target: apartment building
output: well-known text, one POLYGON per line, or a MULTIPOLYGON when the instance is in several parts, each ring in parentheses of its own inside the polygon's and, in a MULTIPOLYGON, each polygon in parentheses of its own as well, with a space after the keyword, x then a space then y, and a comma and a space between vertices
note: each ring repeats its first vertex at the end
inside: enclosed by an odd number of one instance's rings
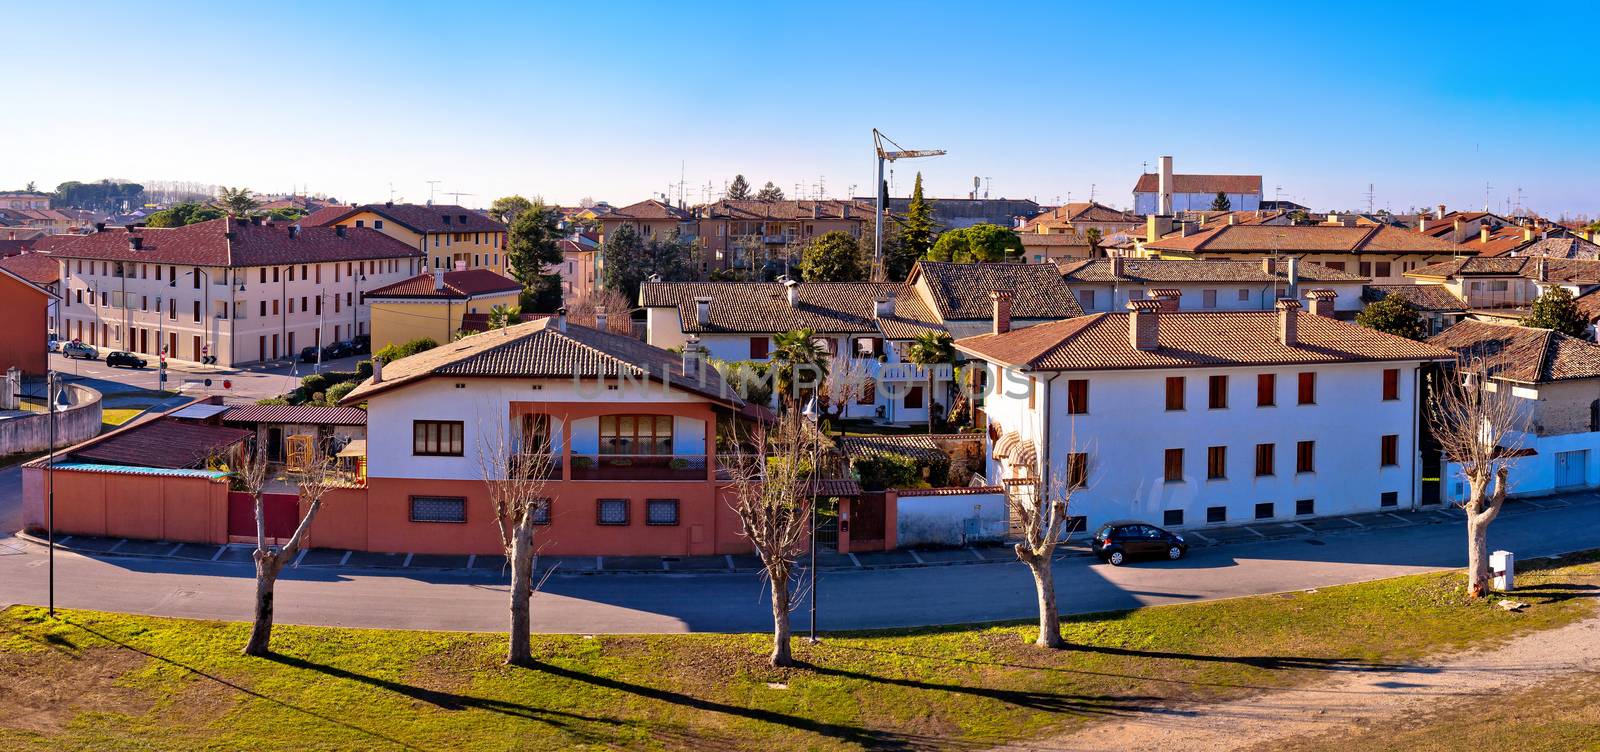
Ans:
POLYGON ((1414 506, 1435 501, 1422 495, 1423 465, 1416 446, 1420 371, 1426 364, 1454 359, 1452 352, 1302 311, 1296 300, 1282 300, 1273 311, 1188 312, 1164 310, 1158 301, 1129 302, 1125 311, 1098 313, 1012 332, 997 324, 995 333, 957 340, 957 349, 990 365, 983 405, 990 423, 988 479, 1025 492, 1058 484, 1075 487, 1070 510, 1089 529, 1111 519, 1137 518, 1177 529, 1246 521, 1280 521, 1414 506))
POLYGON ((1093 201, 1068 203, 1030 218, 1017 229, 1019 234, 1052 234, 1086 235, 1090 229, 1099 231, 1102 237, 1121 231, 1134 229, 1143 225, 1144 219, 1136 214, 1119 210, 1093 201))
POLYGON ((423 252, 369 227, 310 227, 224 218, 177 228, 133 228, 98 232, 55 246, 50 254, 61 262, 61 338, 79 340, 95 346, 198 362, 209 358, 226 367, 295 355, 303 347, 330 343, 369 333, 370 317, 365 296, 369 291, 417 275, 423 266, 423 252))
POLYGON ((646 240, 667 238, 675 233, 682 239, 695 242, 702 251, 700 266, 702 272, 720 269, 755 269, 775 259, 779 260, 797 255, 800 247, 815 237, 832 232, 845 232, 857 238, 870 229, 870 222, 875 210, 871 203, 846 200, 725 200, 684 209, 653 199, 614 210, 599 217, 604 235, 608 236, 623 226, 628 226, 646 240))
POLYGON ((1165 293, 1178 301, 1181 310, 1273 310, 1278 299, 1285 297, 1300 298, 1302 290, 1319 289, 1333 293, 1317 300, 1331 300, 1337 316, 1348 319, 1362 308, 1362 292, 1367 279, 1357 274, 1310 263, 1268 258, 1248 261, 1208 261, 1168 260, 1113 257, 1061 265, 1064 279, 1085 312, 1120 311, 1131 301, 1155 299, 1165 293))
POLYGON ((1478 249, 1394 226, 1347 226, 1325 225, 1293 226, 1245 224, 1223 224, 1210 229, 1188 230, 1185 224, 1177 232, 1142 243, 1142 254, 1150 258, 1205 260, 1259 260, 1263 258, 1294 258, 1336 270, 1353 272, 1380 284, 1405 283, 1407 272, 1432 264, 1477 255, 1478 249))
POLYGON ((455 205, 427 204, 398 204, 389 203, 327 207, 304 218, 298 223, 304 227, 370 228, 401 241, 425 255, 428 267, 434 269, 486 269, 503 274, 509 273, 509 262, 505 250, 507 229, 504 224, 479 212, 455 205))
POLYGON ((429 338, 439 343, 450 342, 464 327, 469 317, 486 315, 496 306, 516 306, 523 287, 517 281, 486 269, 465 269, 446 271, 441 269, 423 273, 399 282, 374 289, 365 296, 371 308, 371 344, 374 351, 391 344, 400 344, 420 338, 429 338))

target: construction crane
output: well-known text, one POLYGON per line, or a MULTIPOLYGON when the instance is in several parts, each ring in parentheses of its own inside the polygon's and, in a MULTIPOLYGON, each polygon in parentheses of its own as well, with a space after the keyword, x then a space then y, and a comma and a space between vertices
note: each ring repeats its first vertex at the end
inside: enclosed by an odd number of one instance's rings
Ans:
POLYGON ((938 149, 906 150, 874 128, 872 132, 875 146, 876 192, 876 207, 872 280, 877 281, 884 281, 886 273, 883 261, 882 247, 883 241, 883 223, 888 207, 887 187, 884 182, 884 163, 907 159, 941 156, 946 154, 946 150, 938 149), (890 145, 893 149, 886 149, 885 144, 890 145))

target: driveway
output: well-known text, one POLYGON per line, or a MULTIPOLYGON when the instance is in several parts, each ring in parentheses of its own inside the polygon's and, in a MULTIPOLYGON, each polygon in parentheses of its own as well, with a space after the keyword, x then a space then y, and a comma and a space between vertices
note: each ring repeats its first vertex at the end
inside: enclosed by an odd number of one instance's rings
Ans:
MULTIPOLYGON (((1199 548, 1180 562, 1155 562, 1115 568, 1081 557, 1058 560, 1056 575, 1063 613, 1083 613, 1320 587, 1464 565, 1463 523, 1346 531, 1309 538, 1199 548)), ((540 631, 574 633, 761 631, 771 626, 759 576, 750 573, 618 574, 566 575, 556 573, 534 600, 535 627, 540 631)), ((339 570, 305 567, 286 570, 276 598, 276 617, 283 622, 360 627, 501 631, 506 620, 505 588, 498 573, 473 571, 339 570)), ((1000 562, 947 567, 825 571, 819 576, 819 624, 825 630, 885 628, 1031 618, 1034 606, 1031 577, 1020 563, 1000 562)), ((57 605, 168 616, 244 620, 253 602, 250 564, 57 553, 57 605)), ((1527 557, 1600 547, 1600 502, 1588 492, 1545 507, 1521 505, 1491 526, 1490 544, 1527 557)), ((0 539, 0 603, 44 603, 46 553, 21 541, 0 539)), ((796 627, 805 629, 808 603, 796 611, 796 627)))
MULTIPOLYGON (((230 401, 252 403, 260 399, 277 396, 295 388, 302 377, 316 371, 317 365, 283 361, 237 369, 206 366, 190 363, 172 362, 164 389, 197 396, 203 394, 221 395, 230 401), (208 386, 204 384, 205 378, 213 382, 208 386), (223 386, 224 381, 230 382, 228 388, 223 386)), ((151 365, 144 369, 111 368, 103 362, 65 358, 57 352, 50 355, 50 368, 73 378, 82 379, 91 387, 101 389, 103 384, 114 383, 127 389, 154 390, 158 388, 158 372, 155 356, 145 356, 151 365)), ((322 371, 353 371, 357 362, 371 356, 361 355, 326 361, 321 366, 322 371)))

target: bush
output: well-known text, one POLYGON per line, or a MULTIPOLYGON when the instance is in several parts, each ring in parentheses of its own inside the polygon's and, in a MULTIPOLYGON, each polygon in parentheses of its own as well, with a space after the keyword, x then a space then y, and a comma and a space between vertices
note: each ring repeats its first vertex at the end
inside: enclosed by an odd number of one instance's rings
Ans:
POLYGON ((376 357, 383 359, 385 363, 391 363, 397 360, 437 347, 437 342, 430 338, 420 338, 401 344, 390 344, 380 349, 375 353, 376 357))
POLYGON ((878 454, 856 460, 851 464, 859 476, 862 489, 869 491, 880 491, 890 488, 902 488, 915 487, 921 483, 921 469, 916 461, 902 455, 878 454))
POLYGON ((359 361, 356 365, 356 379, 363 380, 370 377, 373 371, 373 364, 371 359, 359 361))
POLYGON ((358 382, 351 380, 332 386, 327 390, 323 401, 330 406, 336 406, 346 396, 358 386, 358 382))
POLYGON ((290 404, 286 398, 279 396, 281 397, 274 397, 257 400, 256 405, 286 405, 290 404))
POLYGON ((311 374, 302 378, 301 383, 301 389, 310 394, 326 391, 330 383, 328 376, 321 374, 311 374))

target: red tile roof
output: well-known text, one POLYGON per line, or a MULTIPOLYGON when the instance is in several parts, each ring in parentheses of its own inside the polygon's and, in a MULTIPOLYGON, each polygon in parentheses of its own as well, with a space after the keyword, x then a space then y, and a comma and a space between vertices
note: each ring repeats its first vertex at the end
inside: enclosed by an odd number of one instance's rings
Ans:
POLYGON ((688 211, 677 208, 658 200, 651 199, 615 209, 601 216, 601 222, 607 222, 617 220, 657 220, 670 219, 683 221, 694 218, 688 211))
POLYGON ((331 210, 320 211, 299 221, 302 226, 324 227, 339 224, 352 215, 362 212, 371 212, 418 233, 457 232, 506 232, 505 225, 478 212, 456 205, 429 205, 384 203, 348 206, 341 212, 336 213, 331 210))
POLYGON ((188 422, 162 417, 119 432, 71 454, 72 460, 121 465, 168 468, 188 468, 201 466, 208 458, 237 443, 253 436, 253 432, 242 429, 188 422))
POLYGON ((1436 263, 1406 272, 1405 276, 1418 278, 1443 279, 1460 276, 1481 276, 1517 277, 1548 282, 1584 284, 1600 284, 1600 260, 1549 258, 1530 256, 1498 256, 1486 258, 1469 258, 1436 263), (1540 266, 1542 258, 1544 266, 1544 279, 1540 280, 1540 266))
POLYGON ((1279 312, 1231 311, 1223 312, 1165 312, 1157 314, 1159 347, 1150 351, 1135 349, 1130 341, 1128 313, 1102 313, 1024 328, 1003 334, 985 334, 956 341, 957 348, 979 358, 1003 365, 1041 371, 1212 367, 1238 365, 1278 365, 1378 361, 1454 359, 1451 351, 1305 312, 1296 312, 1297 345, 1284 345, 1278 335, 1279 312))
POLYGON ((359 408, 303 404, 299 405, 244 405, 230 407, 220 418, 226 422, 253 423, 274 423, 308 425, 333 425, 352 426, 365 425, 367 421, 367 412, 359 408))
POLYGON ((1280 226, 1275 225, 1224 225, 1183 236, 1170 235, 1144 246, 1149 250, 1192 253, 1412 253, 1473 255, 1477 252, 1470 244, 1458 244, 1400 228, 1385 225, 1351 227, 1331 225, 1280 226))
POLYGON ((839 219, 844 218, 869 221, 876 209, 871 203, 839 200, 790 200, 770 201, 748 200, 722 200, 697 209, 706 218, 718 220, 772 220, 776 221, 812 219, 839 219))
POLYGON ((280 223, 253 224, 227 217, 176 228, 139 228, 131 232, 122 230, 101 232, 81 237, 52 251, 58 257, 212 266, 237 267, 372 259, 422 257, 422 252, 406 243, 369 228, 349 228, 343 237, 332 227, 301 227, 291 236, 290 226, 280 223), (131 241, 136 238, 141 244, 140 250, 133 250, 131 241))
POLYGON ((1495 378, 1528 383, 1547 383, 1560 380, 1600 378, 1600 345, 1547 329, 1469 320, 1460 321, 1427 341, 1431 344, 1448 348, 1465 358, 1482 362, 1495 378))
MULTIPOLYGON (((1262 189, 1262 177, 1258 175, 1219 175, 1197 174, 1173 174, 1172 193, 1260 193, 1262 189)), ((1159 176, 1154 173, 1144 173, 1138 180, 1133 190, 1136 193, 1156 193, 1159 189, 1159 176)))
POLYGON ((59 264, 57 259, 50 254, 36 253, 25 253, 0 259, 0 267, 39 286, 49 285, 59 281, 59 264))
POLYGON ((445 271, 442 289, 437 288, 434 273, 428 271, 367 293, 367 298, 442 298, 463 299, 474 296, 521 291, 522 285, 514 280, 487 269, 445 271))

